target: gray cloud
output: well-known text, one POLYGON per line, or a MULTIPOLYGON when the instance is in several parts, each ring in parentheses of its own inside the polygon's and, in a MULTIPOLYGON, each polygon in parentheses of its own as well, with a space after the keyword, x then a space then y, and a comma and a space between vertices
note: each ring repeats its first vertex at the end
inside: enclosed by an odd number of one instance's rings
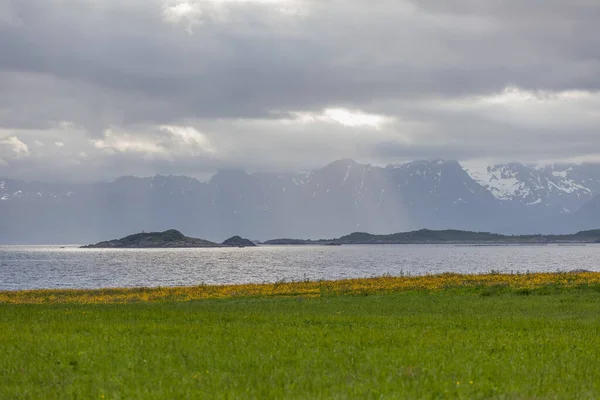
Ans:
POLYGON ((597 134, 600 81, 600 49, 595 42, 600 33, 600 4, 596 1, 480 1, 460 0, 378 1, 376 5, 362 1, 225 2, 217 0, 88 0, 5 0, 0 2, 0 141, 15 137, 30 148, 27 158, 1 153, 0 175, 45 179, 106 179, 122 174, 184 173, 203 176, 217 168, 234 166, 258 170, 287 170, 313 167, 345 156, 378 163, 425 157, 476 159, 560 160, 593 157, 600 140, 597 134), (396 122, 380 127, 347 125, 319 118, 310 123, 289 122, 296 112, 319 113, 336 107, 391 117, 396 122), (214 152, 191 152, 157 134, 161 125, 192 127, 208 137, 214 152), (97 147, 98 140, 108 142, 107 132, 123 132, 119 150, 97 147), (160 157, 144 152, 157 143, 164 151, 160 157), (520 88, 516 96, 500 96, 506 87, 520 88), (151 147, 132 147, 128 145, 143 142, 151 147), (573 100, 572 91, 587 93, 573 100), (66 165, 80 164, 76 173, 66 165), (65 147, 49 146, 58 141, 65 147))

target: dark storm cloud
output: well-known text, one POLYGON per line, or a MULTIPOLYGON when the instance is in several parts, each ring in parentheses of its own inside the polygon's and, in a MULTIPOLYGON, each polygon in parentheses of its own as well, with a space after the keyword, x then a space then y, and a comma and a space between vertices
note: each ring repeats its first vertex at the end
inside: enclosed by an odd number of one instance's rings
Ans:
MULTIPOLYGON (((313 109, 332 103, 361 104, 370 98, 439 95, 460 95, 501 90, 507 83, 533 89, 597 88, 600 77, 593 42, 597 28, 599 6, 579 7, 575 4, 547 3, 525 8, 517 2, 505 7, 460 2, 456 3, 457 12, 448 13, 448 3, 422 2, 433 14, 403 14, 401 3, 381 2, 381 11, 357 3, 312 5, 314 12, 296 20, 293 27, 248 22, 255 13, 259 19, 266 6, 245 6, 231 16, 232 22, 206 21, 189 36, 180 26, 164 23, 160 3, 143 1, 41 1, 25 0, 12 3, 22 23, 3 27, 0 45, 1 68, 48 75, 63 79, 82 81, 118 96, 122 94, 159 99, 177 106, 164 108, 165 118, 186 117, 265 116, 269 109, 279 106, 313 109)), ((131 119, 154 119, 155 109, 145 113, 133 108, 131 119)))
MULTIPOLYGON (((31 167, 30 175, 52 168, 54 154, 32 145, 35 140, 56 136, 71 146, 71 157, 85 151, 89 165, 109 164, 117 156, 93 145, 114 127, 149 139, 158 125, 191 126, 208 133, 217 153, 198 163, 198 173, 220 165, 250 165, 270 169, 293 158, 294 143, 312 142, 315 151, 305 156, 307 166, 341 157, 373 158, 373 163, 395 157, 501 158, 511 154, 510 138, 518 138, 523 144, 515 155, 524 159, 542 157, 564 158, 588 155, 600 142, 591 132, 595 132, 593 114, 564 116, 573 124, 549 130, 541 117, 533 118, 534 123, 507 115, 503 106, 473 107, 474 99, 492 96, 509 87, 546 94, 577 90, 595 93, 600 87, 600 47, 595 43, 600 34, 600 3, 593 1, 440 0, 398 1, 334 1, 240 2, 211 0, 0 0, 0 139, 16 135, 31 147, 31 155, 13 161, 4 159, 0 174, 17 175, 31 167), (366 127, 345 127, 347 145, 336 149, 340 127, 320 122, 296 128, 276 122, 298 111, 315 112, 338 106, 386 116, 404 122, 376 130, 366 127), (267 156, 258 149, 253 153, 235 147, 235 143, 280 143, 267 156), (71 122, 79 133, 54 129, 63 121, 71 122), (179 4, 186 13, 167 15, 168 9, 179 4), (538 146, 551 135, 556 145, 538 146), (573 133, 580 135, 579 146, 571 145, 573 133)), ((150 173, 190 168, 174 156, 170 161, 149 162, 145 153, 127 152, 117 155, 150 173)), ((592 98, 565 107, 587 109, 598 102, 592 98)), ((298 161, 281 169, 300 166, 298 161)), ((554 114, 562 109, 549 105, 554 114)), ((128 162, 118 161, 126 171, 128 162)))

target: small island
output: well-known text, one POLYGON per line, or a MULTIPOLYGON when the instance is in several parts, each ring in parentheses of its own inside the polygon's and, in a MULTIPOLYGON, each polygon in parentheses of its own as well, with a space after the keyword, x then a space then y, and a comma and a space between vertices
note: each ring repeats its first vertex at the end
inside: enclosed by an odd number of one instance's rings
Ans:
POLYGON ((144 232, 130 235, 120 239, 105 241, 85 246, 81 248, 203 248, 222 247, 217 243, 202 239, 187 237, 177 230, 172 229, 162 232, 152 232, 146 233, 144 232))
POLYGON ((226 240, 221 244, 202 239, 184 236, 180 231, 173 229, 161 232, 145 232, 133 234, 122 238, 108 241, 103 241, 96 244, 81 246, 81 248, 206 248, 229 247, 253 247, 257 245, 249 240, 238 236, 234 236, 226 240))
POLYGON ((263 242, 263 244, 270 245, 304 245, 309 244, 313 241, 309 240, 297 239, 286 238, 282 238, 280 239, 274 239, 263 242))
POLYGON ((232 247, 254 247, 257 245, 256 244, 248 239, 243 238, 239 236, 233 236, 222 243, 223 246, 232 247))

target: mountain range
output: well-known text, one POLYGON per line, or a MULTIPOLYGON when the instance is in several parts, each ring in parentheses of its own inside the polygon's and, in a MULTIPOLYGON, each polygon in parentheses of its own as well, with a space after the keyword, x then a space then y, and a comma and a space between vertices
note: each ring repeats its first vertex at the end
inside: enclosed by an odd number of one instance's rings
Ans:
POLYGON ((600 227, 600 164, 557 164, 538 167, 515 163, 492 165, 481 168, 463 167, 458 161, 440 160, 422 160, 383 167, 361 164, 351 160, 338 160, 318 170, 299 173, 248 173, 238 170, 220 170, 207 183, 185 176, 123 177, 110 182, 72 184, 31 182, 0 178, 0 243, 88 243, 126 235, 138 231, 160 231, 175 227, 195 236, 220 241, 235 234, 261 240, 283 237, 308 238, 334 238, 356 231, 386 233, 423 229, 457 229, 508 234, 545 233, 568 233, 600 227))

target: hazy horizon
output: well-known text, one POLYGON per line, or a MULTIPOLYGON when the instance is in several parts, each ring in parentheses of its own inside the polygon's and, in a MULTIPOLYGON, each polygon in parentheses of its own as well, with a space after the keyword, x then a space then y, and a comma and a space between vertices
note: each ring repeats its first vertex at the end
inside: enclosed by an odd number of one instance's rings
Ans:
POLYGON ((463 161, 438 158, 407 160, 402 161, 398 163, 378 164, 367 161, 369 160, 360 161, 344 158, 340 158, 319 166, 312 169, 288 170, 253 170, 240 167, 219 168, 212 171, 208 171, 201 176, 188 175, 181 173, 156 173, 144 175, 126 174, 117 175, 97 180, 90 180, 86 179, 74 180, 67 176, 60 180, 21 179, 17 177, 0 175, 0 179, 24 181, 30 183, 38 182, 42 183, 59 184, 72 184, 76 185, 88 183, 109 183, 121 178, 132 177, 142 179, 149 179, 157 177, 172 177, 191 178, 203 183, 208 183, 214 176, 220 172, 243 172, 249 175, 299 175, 313 172, 338 162, 347 161, 351 161, 361 165, 366 165, 379 168, 383 168, 423 161, 456 161, 468 172, 483 168, 517 164, 538 170, 551 167, 563 167, 567 168, 573 166, 596 166, 600 165, 600 161, 589 161, 569 162, 565 161, 553 163, 549 162, 535 163, 537 162, 523 162, 515 160, 503 162, 497 161, 493 163, 463 161))

